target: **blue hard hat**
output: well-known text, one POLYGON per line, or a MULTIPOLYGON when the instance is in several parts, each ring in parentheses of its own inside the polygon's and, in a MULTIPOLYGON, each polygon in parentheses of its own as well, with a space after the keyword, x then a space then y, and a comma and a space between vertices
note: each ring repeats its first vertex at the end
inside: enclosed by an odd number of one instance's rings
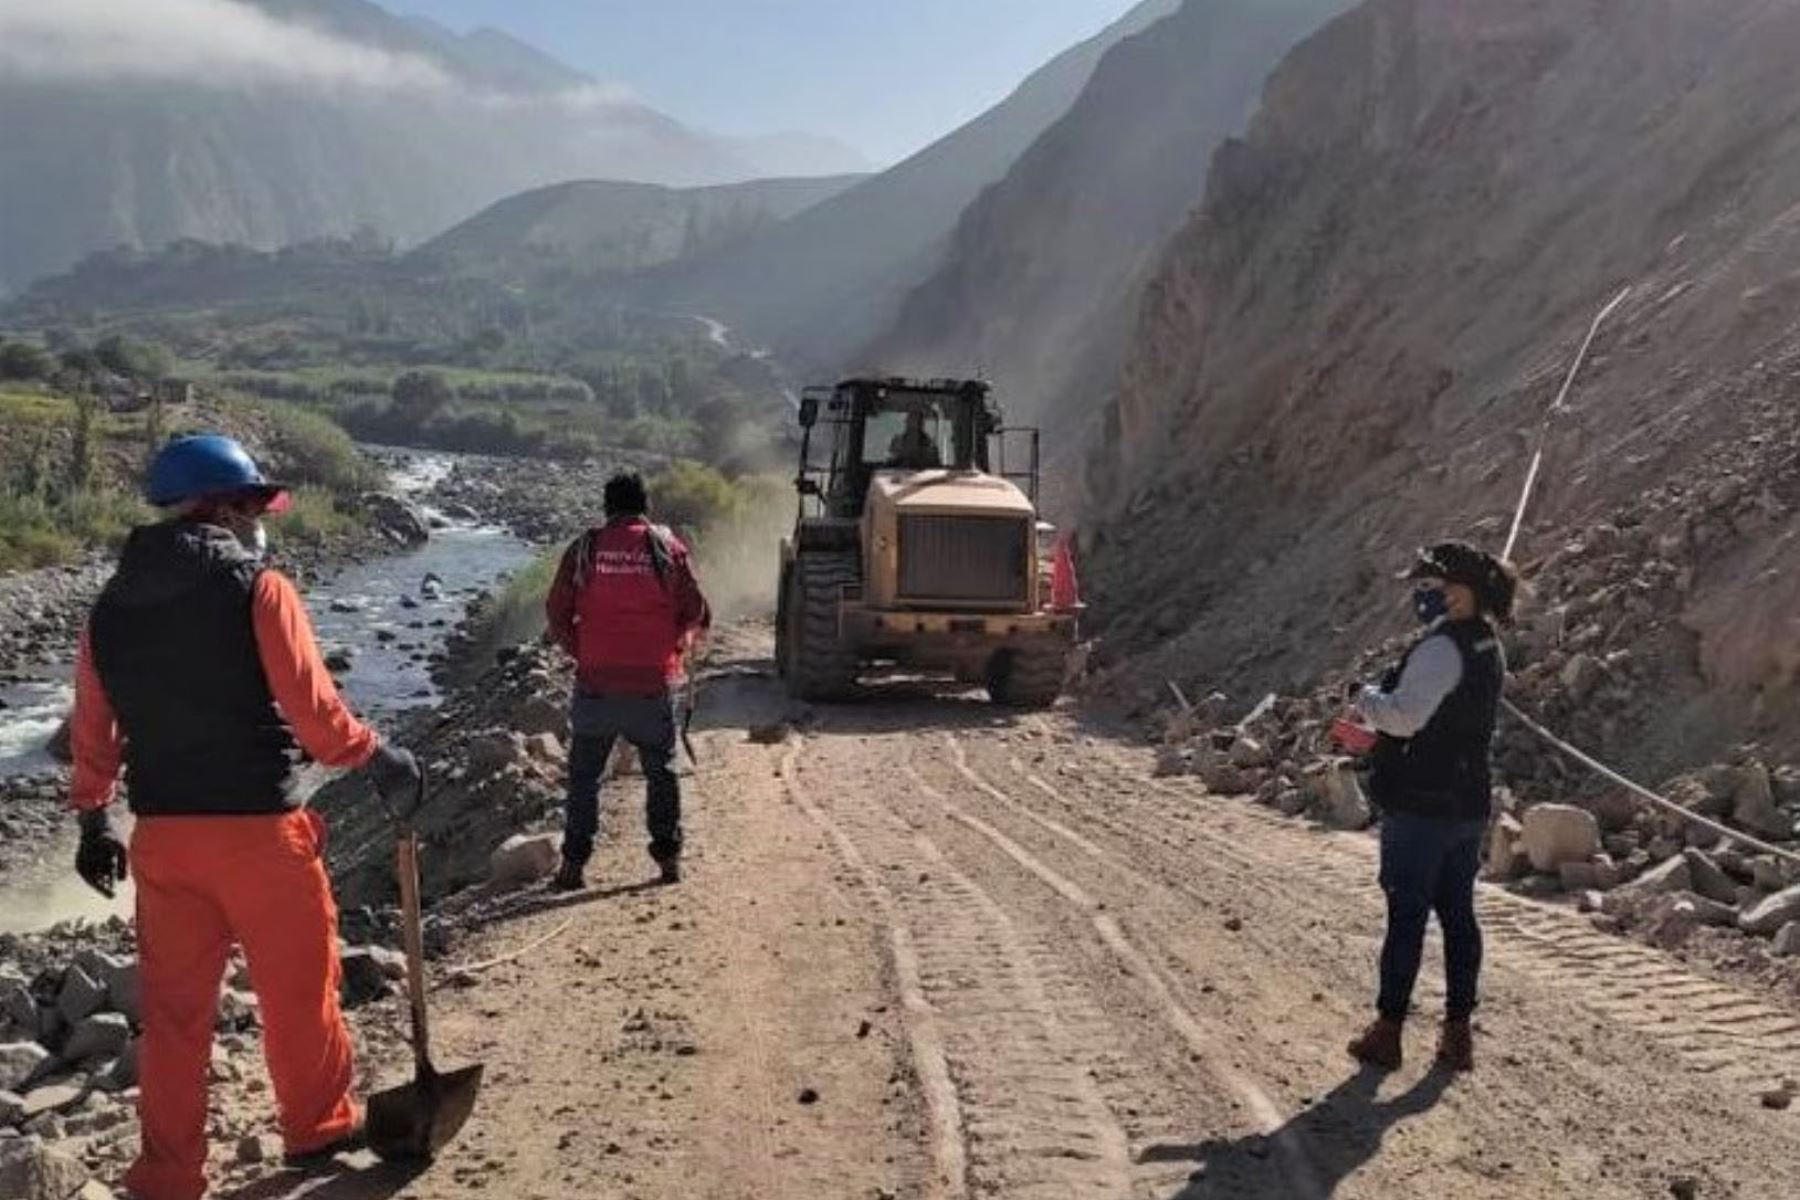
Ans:
POLYGON ((260 497, 268 510, 278 511, 286 505, 287 491, 266 479, 245 449, 235 440, 215 433, 174 438, 158 452, 149 469, 145 490, 146 499, 154 506, 164 507, 209 497, 243 493, 260 497))

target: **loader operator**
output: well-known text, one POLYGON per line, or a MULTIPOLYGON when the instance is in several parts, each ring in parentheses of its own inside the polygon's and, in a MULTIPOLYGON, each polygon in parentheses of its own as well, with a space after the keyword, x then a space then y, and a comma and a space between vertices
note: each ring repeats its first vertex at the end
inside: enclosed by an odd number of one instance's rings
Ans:
POLYGON ((925 470, 942 468, 942 456, 934 440, 924 427, 925 412, 915 409, 907 412, 904 429, 891 440, 889 446, 889 463, 894 467, 905 470, 925 470))
POLYGON ((364 768, 389 806, 408 814, 417 803, 419 770, 410 752, 385 745, 346 709, 323 663, 299 595, 287 577, 262 565, 262 514, 283 509, 288 496, 229 438, 204 434, 171 441, 151 464, 145 494, 167 519, 135 529, 94 607, 79 649, 72 733, 74 764, 71 803, 81 816, 77 873, 108 897, 128 873, 135 876, 142 1034, 139 1064, 142 1149, 124 1182, 135 1200, 194 1200, 205 1192, 208 1075, 221 981, 234 941, 247 955, 288 1162, 303 1167, 360 1144, 364 1114, 351 1095, 353 1046, 340 1008, 337 912, 323 860, 324 822, 293 795, 301 751, 331 768, 364 768), (128 851, 107 818, 122 763, 135 822, 128 851))
POLYGON ((1349 1045, 1350 1054, 1365 1064, 1390 1071, 1401 1066, 1403 1024, 1408 1014, 1430 916, 1435 910, 1443 933, 1447 998, 1436 1062, 1444 1069, 1467 1072, 1473 1065, 1471 1018, 1476 1006, 1483 945, 1473 896, 1483 837, 1491 809, 1489 754, 1506 670, 1496 625, 1510 622, 1517 580, 1509 566, 1465 543, 1446 542, 1425 549, 1404 577, 1416 584, 1411 603, 1426 631, 1378 686, 1364 688, 1353 706, 1380 735, 1372 755, 1371 797, 1380 814, 1380 882, 1387 900, 1387 928, 1381 956, 1377 1019, 1349 1045))
POLYGON ((636 472, 621 472, 607 481, 603 496, 606 522, 579 538, 565 551, 546 603, 550 636, 577 660, 577 679, 570 707, 571 732, 562 866, 552 886, 563 891, 581 890, 599 826, 599 791, 611 749, 621 737, 637 750, 645 774, 649 852, 666 884, 679 882, 683 843, 679 783, 672 766, 678 734, 676 702, 685 681, 685 660, 710 623, 710 611, 693 572, 687 548, 668 529, 649 523, 646 487, 636 472))

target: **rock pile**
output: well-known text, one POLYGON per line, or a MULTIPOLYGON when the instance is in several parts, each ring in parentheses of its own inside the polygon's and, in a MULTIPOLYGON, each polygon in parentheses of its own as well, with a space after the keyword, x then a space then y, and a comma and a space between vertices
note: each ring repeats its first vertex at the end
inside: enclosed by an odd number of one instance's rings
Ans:
MULTIPOLYGON (((1606 929, 1635 933, 1667 949, 1682 948, 1700 928, 1757 940, 1769 958, 1800 956, 1800 865, 1641 803, 1621 790, 1547 786, 1552 772, 1537 768, 1521 779, 1504 749, 1522 729, 1508 729, 1500 738, 1496 816, 1486 845, 1486 877, 1535 896, 1570 896, 1606 929)), ((1336 753, 1325 734, 1331 720, 1341 714, 1348 681, 1337 681, 1305 698, 1270 698, 1240 725, 1222 720, 1229 701, 1221 694, 1166 718, 1155 767, 1159 775, 1194 775, 1219 795, 1244 795, 1291 816, 1303 816, 1336 829, 1361 829, 1373 821, 1358 760, 1336 753)), ((1740 746, 1730 760, 1683 773, 1666 783, 1661 792, 1689 810, 1761 840, 1800 848, 1800 767, 1773 765, 1761 747, 1740 746)), ((1537 676, 1580 689, 1585 670, 1573 656, 1537 676)), ((1396 644, 1373 651, 1362 665, 1364 678, 1400 650, 1396 644)), ((1545 760, 1542 746, 1531 751, 1533 764, 1545 760)))
MULTIPOLYGON (((110 1194, 90 1176, 116 1176, 135 1153, 140 1011, 138 972, 129 925, 116 920, 99 925, 71 923, 37 935, 0 937, 0 1196, 61 1200, 76 1195, 91 1200, 110 1194)), ((247 1094, 259 1096, 266 1090, 257 1034, 261 1020, 247 965, 239 956, 229 964, 219 1001, 211 1076, 214 1085, 241 1086, 247 1094)), ((352 1011, 403 988, 402 956, 382 946, 345 947, 343 1001, 352 1011)), ((243 1120, 268 1120, 266 1098, 259 1111, 247 1104, 243 1120)))

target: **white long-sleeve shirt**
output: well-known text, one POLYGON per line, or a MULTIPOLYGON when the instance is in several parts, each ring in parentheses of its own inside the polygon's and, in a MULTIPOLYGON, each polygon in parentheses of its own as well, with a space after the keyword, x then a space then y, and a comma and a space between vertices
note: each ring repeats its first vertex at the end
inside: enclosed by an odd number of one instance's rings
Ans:
POLYGON ((1375 686, 1365 687, 1356 707, 1377 731, 1399 738, 1412 737, 1425 727, 1444 700, 1461 682, 1463 670, 1462 654, 1456 644, 1447 634, 1437 633, 1422 641, 1409 656, 1393 691, 1385 692, 1375 686))

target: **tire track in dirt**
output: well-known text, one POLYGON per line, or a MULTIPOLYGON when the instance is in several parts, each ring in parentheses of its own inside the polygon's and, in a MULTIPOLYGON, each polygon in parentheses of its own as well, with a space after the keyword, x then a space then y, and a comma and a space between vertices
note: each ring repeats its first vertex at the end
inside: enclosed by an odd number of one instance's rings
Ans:
MULTIPOLYGON (((1483 884, 1477 894, 1491 955, 1501 965, 1556 986, 1594 1012, 1669 1047, 1697 1072, 1763 1085, 1800 1074, 1800 1019, 1751 993, 1681 968, 1664 952, 1595 930, 1584 917, 1483 884)), ((1274 888, 1298 895, 1280 882, 1297 874, 1331 885, 1349 903, 1379 913, 1379 900, 1370 883, 1375 877, 1377 850, 1372 840, 1322 835, 1240 798, 1221 798, 1196 785, 1154 779, 1114 756, 1108 762, 1113 783, 1107 794, 1126 798, 1149 790, 1182 805, 1191 818, 1181 828, 1208 844, 1208 850, 1257 872, 1274 888), (1203 816, 1220 804, 1234 805, 1229 835, 1203 816), (1256 837, 1242 837, 1241 824, 1253 825, 1256 837)), ((1035 788, 1056 799, 1062 796, 1050 783, 1028 772, 1035 788)))
POLYGON ((1120 1197, 1131 1188, 1128 1145, 1082 1056, 1079 1036, 1089 1023, 1059 1007, 1042 967, 1055 953, 1023 937, 1002 908, 970 878, 955 868, 931 840, 868 800, 866 788, 833 788, 829 803, 811 796, 801 780, 801 745, 797 738, 782 765, 791 798, 835 841, 841 855, 862 880, 888 926, 909 1037, 932 1128, 935 1196, 1120 1197))
MULTIPOLYGON (((1150 998, 1162 1019, 1186 1042, 1204 1070, 1213 1075, 1223 1090, 1241 1099, 1265 1133, 1272 1135, 1277 1152, 1281 1155, 1296 1196, 1322 1198, 1328 1195, 1310 1162, 1306 1146, 1290 1133, 1284 1133, 1285 1117, 1281 1109, 1255 1081, 1226 1062, 1219 1052, 1228 1035, 1184 1007, 1164 974, 1128 936, 1106 906, 999 829, 956 803, 949 794, 932 786, 909 764, 906 772, 920 792, 938 804, 950 818, 972 829, 1087 917, 1101 941, 1150 998)), ((957 769, 973 786, 1010 807, 1013 802, 971 770, 953 734, 948 740, 957 769)), ((1088 853, 1104 858, 1104 851, 1072 831, 1021 808, 1026 817, 1068 838, 1088 853)))

